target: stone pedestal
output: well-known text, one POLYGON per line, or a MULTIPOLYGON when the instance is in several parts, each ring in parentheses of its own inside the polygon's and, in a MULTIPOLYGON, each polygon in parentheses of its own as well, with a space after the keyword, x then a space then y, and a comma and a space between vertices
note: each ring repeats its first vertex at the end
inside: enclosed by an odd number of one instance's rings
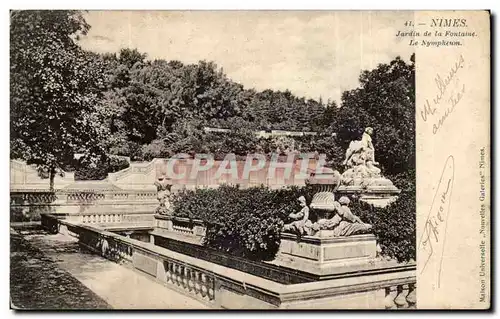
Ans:
POLYGON ((279 256, 282 261, 288 260, 294 263, 304 263, 305 265, 330 267, 336 264, 343 264, 351 262, 357 263, 362 262, 368 262, 376 257, 376 237, 372 234, 368 234, 345 237, 332 237, 332 231, 326 230, 322 230, 314 236, 304 236, 298 239, 296 235, 283 233, 281 237, 281 243, 279 252, 279 256))
POLYGON ((360 200, 372 205, 376 207, 382 207, 382 208, 387 206, 396 200, 401 191, 392 185, 386 186, 368 186, 364 187, 358 186, 345 186, 343 185, 338 188, 337 192, 338 196, 344 196, 346 195, 352 197, 354 196, 359 197, 360 200))

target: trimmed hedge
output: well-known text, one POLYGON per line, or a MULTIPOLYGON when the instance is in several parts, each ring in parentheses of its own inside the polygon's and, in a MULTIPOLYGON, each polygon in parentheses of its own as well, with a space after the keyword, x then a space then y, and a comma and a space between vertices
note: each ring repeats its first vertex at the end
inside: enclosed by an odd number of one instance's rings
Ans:
MULTIPOLYGON (((236 186, 223 185, 218 188, 212 189, 183 190, 173 195, 172 202, 174 216, 200 220, 206 222, 207 232, 203 242, 205 246, 234 255, 254 260, 272 260, 278 251, 280 243, 280 232, 284 223, 288 221, 288 214, 301 210, 297 199, 301 196, 305 196, 309 206, 313 193, 311 186, 301 187, 292 187, 275 190, 271 190, 264 186, 245 189, 240 189, 236 186)), ((353 198, 350 206, 353 213, 360 217, 363 221, 373 225, 373 231, 382 249, 382 254, 396 259, 401 262, 415 260, 415 243, 416 239, 415 226, 415 192, 410 189, 400 195, 397 201, 385 208, 377 208, 353 198)), ((311 210, 311 220, 315 222, 315 212, 311 210)))
POLYGON ((203 243, 209 247, 235 255, 255 260, 269 260, 273 259, 279 247, 280 241, 280 231, 287 216, 292 212, 300 209, 297 199, 302 193, 300 188, 294 187, 278 190, 270 190, 264 186, 245 189, 240 189, 236 186, 223 185, 216 189, 183 190, 175 194, 172 201, 175 216, 203 220, 207 226, 207 232, 203 243))

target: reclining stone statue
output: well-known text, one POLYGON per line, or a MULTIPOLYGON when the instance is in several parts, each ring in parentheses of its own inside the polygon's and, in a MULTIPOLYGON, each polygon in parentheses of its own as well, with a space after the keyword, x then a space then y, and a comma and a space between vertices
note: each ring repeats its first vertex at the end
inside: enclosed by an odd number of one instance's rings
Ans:
POLYGON ((367 127, 364 132, 361 141, 351 141, 349 147, 346 151, 346 157, 343 163, 346 167, 350 168, 359 165, 366 165, 368 161, 372 166, 377 166, 379 163, 375 161, 375 152, 371 136, 373 133, 373 128, 367 127))
POLYGON ((335 209, 335 214, 329 219, 321 219, 312 225, 312 232, 315 233, 321 230, 333 230, 332 237, 343 237, 367 233, 371 231, 372 227, 370 224, 363 223, 359 217, 353 214, 348 206, 351 200, 344 196, 339 199, 339 201, 334 203, 335 209))
POLYGON ((346 151, 346 156, 343 164, 346 168, 346 170, 342 175, 342 180, 344 185, 361 186, 377 185, 382 186, 392 186, 392 182, 387 179, 382 177, 380 167, 376 167, 380 164, 375 159, 375 152, 372 140, 373 128, 367 126, 360 141, 351 141, 349 147, 346 151))

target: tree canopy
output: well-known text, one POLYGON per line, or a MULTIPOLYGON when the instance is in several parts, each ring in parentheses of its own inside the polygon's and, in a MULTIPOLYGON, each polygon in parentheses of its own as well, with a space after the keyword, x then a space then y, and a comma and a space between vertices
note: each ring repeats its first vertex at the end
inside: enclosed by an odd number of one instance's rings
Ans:
POLYGON ((288 90, 282 91, 248 89, 227 77, 222 68, 209 60, 188 65, 176 60, 148 59, 146 54, 132 48, 125 48, 116 53, 99 54, 85 51, 78 46, 78 37, 90 29, 79 11, 12 11, 11 16, 11 133, 12 155, 50 170, 58 169, 70 162, 76 152, 87 152, 86 162, 103 163, 102 153, 129 156, 133 160, 148 160, 154 157, 164 157, 179 152, 195 153, 204 152, 241 154, 290 150, 325 153, 336 168, 341 170, 340 165, 349 142, 360 137, 365 127, 373 126, 376 155, 385 173, 394 176, 415 169, 415 152, 414 147, 415 121, 414 117, 415 89, 414 55, 408 63, 398 57, 389 63, 379 65, 374 69, 360 72, 359 87, 343 93, 340 106, 333 102, 296 96, 288 90), (258 130, 316 131, 318 135, 284 140, 258 139, 253 132, 258 130), (230 134, 207 133, 203 130, 206 126, 230 129, 230 134))
POLYGON ((99 154, 99 135, 102 128, 96 121, 98 117, 95 106, 99 102, 103 87, 103 66, 98 55, 83 51, 75 41, 81 34, 85 34, 90 28, 79 11, 12 11, 10 31, 11 41, 10 51, 11 131, 11 153, 13 157, 20 157, 49 171, 51 189, 55 172, 73 159, 74 153, 83 151, 99 154))
POLYGON ((410 63, 407 63, 399 57, 387 64, 381 64, 376 68, 370 71, 363 71, 360 76, 360 88, 344 92, 342 96, 342 106, 338 111, 332 124, 338 135, 342 148, 346 149, 351 140, 360 138, 364 129, 369 126, 374 129, 374 145, 377 159, 388 174, 399 174, 415 169, 415 68, 413 55, 410 59, 410 63))

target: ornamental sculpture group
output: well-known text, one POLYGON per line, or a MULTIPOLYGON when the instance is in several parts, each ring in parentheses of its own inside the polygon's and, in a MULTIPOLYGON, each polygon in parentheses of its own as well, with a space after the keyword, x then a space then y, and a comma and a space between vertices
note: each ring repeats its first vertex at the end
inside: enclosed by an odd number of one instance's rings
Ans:
POLYGON ((392 190, 396 189, 391 181, 381 176, 381 171, 375 159, 375 152, 372 141, 373 128, 367 126, 360 141, 351 141, 343 163, 347 170, 342 174, 337 171, 327 170, 322 174, 330 179, 320 179, 316 176, 312 176, 307 181, 317 189, 312 199, 310 207, 308 207, 304 196, 299 197, 301 211, 289 215, 290 222, 283 227, 283 232, 292 233, 302 236, 304 235, 324 237, 342 237, 368 233, 372 230, 372 226, 363 222, 359 217, 352 213, 349 207, 350 201, 347 196, 341 196, 337 201, 334 196, 340 186, 359 190, 369 187, 392 190), (315 210, 317 217, 317 221, 313 223, 310 219, 310 208, 315 210))
POLYGON ((304 235, 315 235, 324 230, 328 230, 332 231, 327 233, 329 237, 340 237, 368 233, 372 227, 370 224, 363 223, 359 217, 353 214, 348 206, 350 202, 349 198, 343 195, 339 200, 334 202, 332 210, 328 210, 331 216, 329 219, 323 213, 314 224, 309 218, 310 209, 306 204, 306 200, 304 196, 302 196, 298 199, 302 208, 299 212, 290 214, 288 218, 295 220, 290 223, 283 226, 283 232, 292 233, 303 236, 304 235))

